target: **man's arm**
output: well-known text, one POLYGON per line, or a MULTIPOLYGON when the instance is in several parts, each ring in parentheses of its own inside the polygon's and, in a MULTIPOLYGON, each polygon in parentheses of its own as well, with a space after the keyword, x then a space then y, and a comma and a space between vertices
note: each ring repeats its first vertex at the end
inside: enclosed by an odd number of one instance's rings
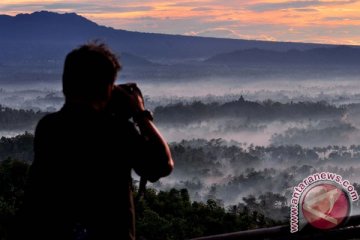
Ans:
POLYGON ((164 177, 170 174, 174 168, 174 164, 169 147, 162 135, 153 122, 146 117, 138 119, 136 123, 139 128, 141 134, 144 139, 145 149, 146 152, 141 155, 147 158, 136 164, 139 166, 133 166, 136 173, 150 181, 153 182, 157 181, 159 178, 164 177))
POLYGON ((135 172, 142 177, 152 182, 156 181, 160 178, 169 175, 173 169, 174 164, 169 147, 162 135, 152 121, 152 118, 142 113, 146 113, 144 105, 144 100, 141 92, 137 85, 132 83, 122 85, 125 87, 114 86, 114 88, 126 98, 122 98, 128 105, 134 120, 140 131, 141 145, 137 150, 142 152, 135 154, 138 156, 133 165, 135 172))

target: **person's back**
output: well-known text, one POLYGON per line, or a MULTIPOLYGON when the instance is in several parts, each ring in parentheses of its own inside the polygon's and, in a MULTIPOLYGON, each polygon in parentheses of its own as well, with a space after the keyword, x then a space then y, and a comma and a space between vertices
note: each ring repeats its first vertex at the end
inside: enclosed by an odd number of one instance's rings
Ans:
MULTIPOLYGON (((63 108, 58 112, 45 116, 38 124, 36 129, 34 146, 35 158, 30 170, 28 187, 25 200, 25 215, 28 222, 27 234, 33 238, 40 239, 134 239, 134 212, 131 187, 132 187, 131 168, 142 176, 153 181, 170 173, 173 165, 168 147, 146 114, 139 114, 143 112, 143 108, 139 110, 133 107, 138 105, 143 107, 143 103, 135 102, 134 106, 129 107, 136 109, 132 114, 138 113, 137 124, 143 134, 139 134, 133 123, 129 121, 128 116, 121 111, 109 109, 110 94, 113 90, 114 75, 112 80, 103 87, 104 92, 97 95, 104 94, 98 98, 88 99, 80 94, 69 95, 69 86, 73 83, 67 83, 64 78, 64 92, 67 100, 63 108)), ((94 68, 100 63, 95 60, 94 68)), ((86 64, 92 61, 86 58, 86 64)), ((66 76, 66 62, 64 73, 66 76)), ((91 52, 93 49, 84 49, 91 52)), ((80 74, 74 74, 79 78, 80 74)), ((70 79, 74 81, 79 79, 70 79)))

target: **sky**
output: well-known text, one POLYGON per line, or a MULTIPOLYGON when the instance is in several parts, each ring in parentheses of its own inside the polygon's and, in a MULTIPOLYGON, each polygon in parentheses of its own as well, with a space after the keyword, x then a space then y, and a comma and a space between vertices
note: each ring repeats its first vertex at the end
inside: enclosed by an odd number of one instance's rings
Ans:
POLYGON ((275 41, 307 42, 360 45, 360 0, 294 0, 290 1, 280 0, 195 0, 172 1, 168 0, 89 0, 85 1, 29 0, 1 0, 0 7, 0 14, 15 15, 19 13, 30 13, 36 11, 45 10, 63 13, 68 12, 75 12, 99 24, 108 26, 118 29, 123 29, 132 31, 149 32, 227 38, 252 39, 275 41))

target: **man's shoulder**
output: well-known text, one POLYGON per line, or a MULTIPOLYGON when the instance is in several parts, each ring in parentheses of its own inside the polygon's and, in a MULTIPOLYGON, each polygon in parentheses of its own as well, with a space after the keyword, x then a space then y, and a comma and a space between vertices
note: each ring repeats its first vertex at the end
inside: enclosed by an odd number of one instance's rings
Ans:
POLYGON ((40 122, 42 123, 46 123, 56 121, 60 118, 61 112, 62 111, 59 111, 55 112, 49 113, 44 116, 40 119, 39 124, 40 122))
POLYGON ((42 128, 46 128, 46 126, 51 126, 57 123, 61 118, 61 113, 62 112, 58 111, 56 112, 55 112, 47 114, 41 118, 38 122, 37 127, 37 129, 42 128))

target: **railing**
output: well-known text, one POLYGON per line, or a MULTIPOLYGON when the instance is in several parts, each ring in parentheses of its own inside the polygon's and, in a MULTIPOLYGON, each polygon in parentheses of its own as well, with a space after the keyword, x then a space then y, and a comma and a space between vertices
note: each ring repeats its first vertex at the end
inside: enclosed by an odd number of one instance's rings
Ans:
POLYGON ((258 229, 229 233, 222 234, 202 237, 191 239, 194 240, 241 240, 245 239, 258 240, 307 240, 311 239, 322 240, 341 240, 352 239, 350 240, 360 239, 360 216, 354 216, 349 218, 347 222, 342 227, 330 230, 324 231, 317 230, 309 227, 308 226, 299 232, 294 234, 290 233, 290 227, 286 225, 267 228, 258 229))

